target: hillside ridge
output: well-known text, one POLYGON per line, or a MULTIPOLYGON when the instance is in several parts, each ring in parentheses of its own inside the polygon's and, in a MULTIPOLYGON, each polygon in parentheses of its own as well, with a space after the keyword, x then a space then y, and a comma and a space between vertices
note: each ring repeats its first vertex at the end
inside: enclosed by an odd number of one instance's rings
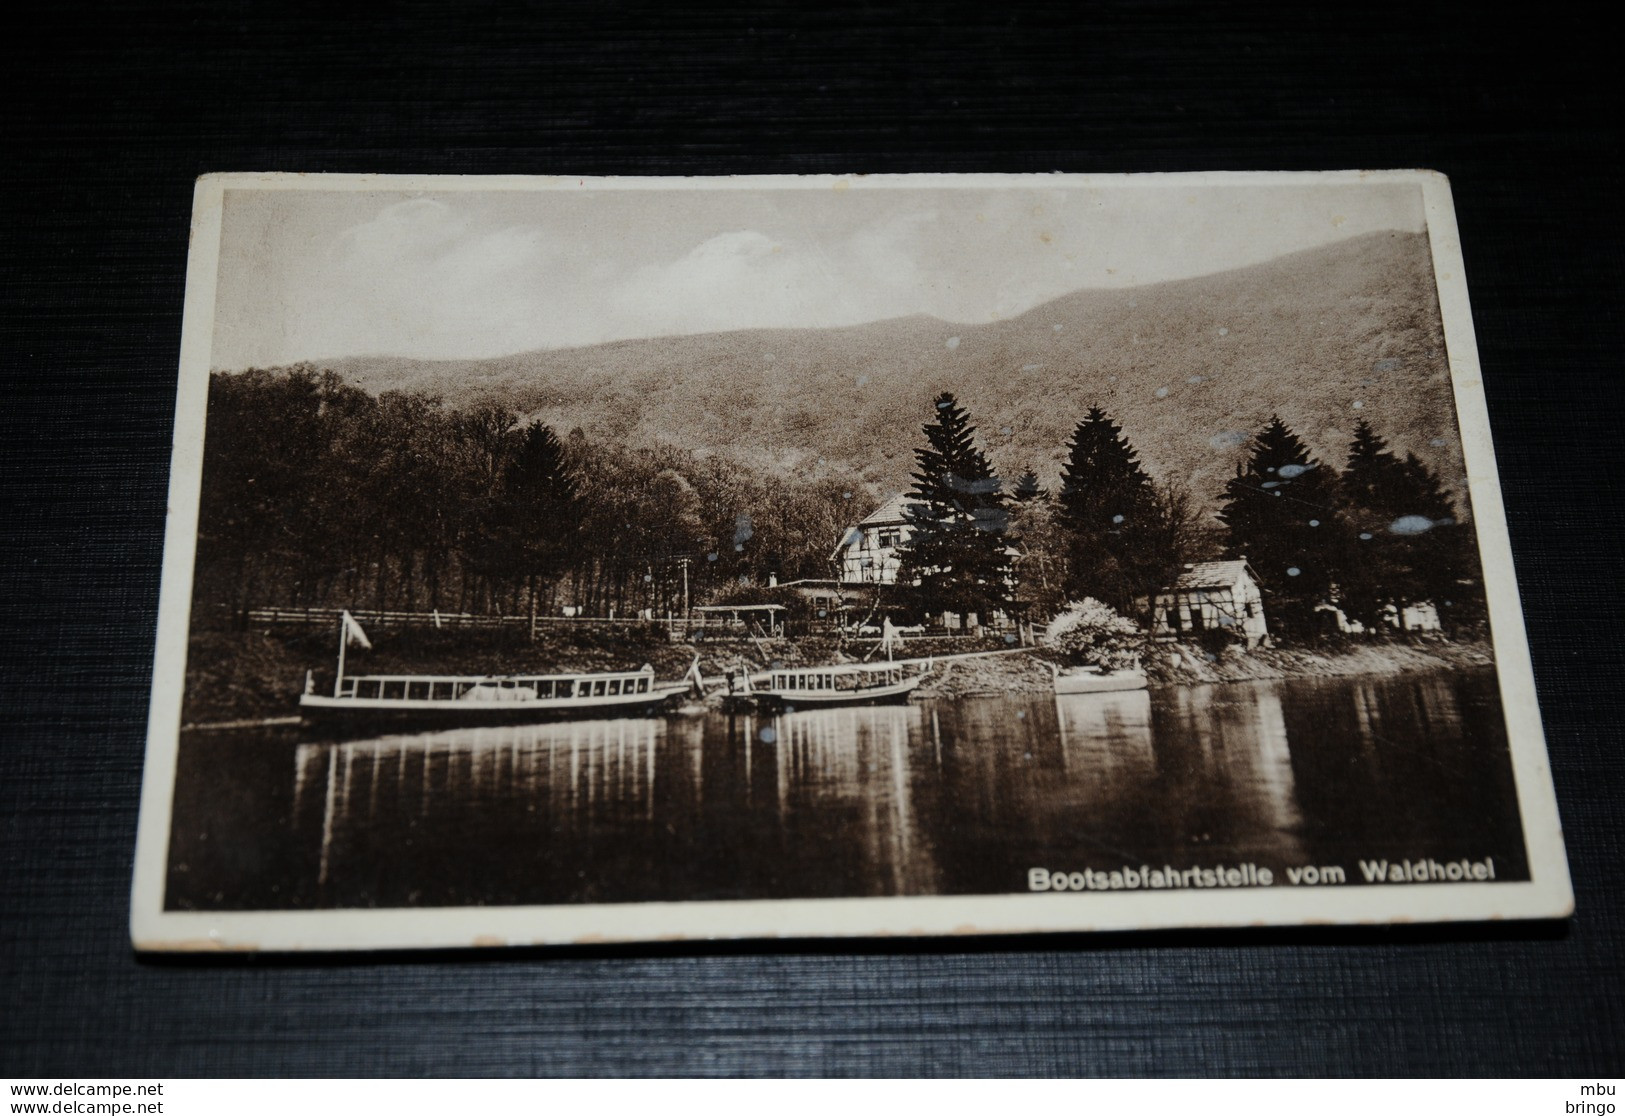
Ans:
POLYGON ((969 409, 991 458, 1007 477, 1032 466, 1046 486, 1055 485, 1068 437, 1090 406, 1101 405, 1118 421, 1154 476, 1181 481, 1210 510, 1253 433, 1278 412, 1327 463, 1342 466, 1355 423, 1365 417, 1397 452, 1416 452, 1462 496, 1466 486, 1428 241, 1424 233, 1372 233, 1241 269, 1153 285, 1069 293, 1010 319, 966 324, 917 315, 829 329, 758 329, 619 341, 476 360, 433 361, 388 357, 352 357, 319 363, 369 391, 414 390, 440 395, 450 403, 499 402, 565 431, 636 446, 674 445, 703 455, 722 454, 798 476, 855 468, 872 487, 871 499, 908 487, 913 449, 935 393, 952 390, 969 409))

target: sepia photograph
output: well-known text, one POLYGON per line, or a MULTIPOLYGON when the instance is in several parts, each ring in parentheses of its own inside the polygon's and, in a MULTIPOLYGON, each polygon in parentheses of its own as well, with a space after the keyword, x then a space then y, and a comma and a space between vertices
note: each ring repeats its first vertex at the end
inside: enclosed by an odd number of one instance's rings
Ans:
POLYGON ((1427 171, 1266 174, 880 176, 871 178, 603 179, 209 175, 197 187, 132 928, 142 949, 345 949, 702 938, 909 935, 1566 916, 1572 902, 1495 472, 1448 182, 1427 171))

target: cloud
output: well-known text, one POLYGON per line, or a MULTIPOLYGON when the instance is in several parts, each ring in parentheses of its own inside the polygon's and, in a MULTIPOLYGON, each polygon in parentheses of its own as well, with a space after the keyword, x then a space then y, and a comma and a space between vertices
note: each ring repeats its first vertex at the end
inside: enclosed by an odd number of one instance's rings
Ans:
POLYGON ((320 256, 318 281, 291 296, 286 317, 287 348, 319 354, 396 352, 428 357, 489 356, 540 348, 590 344, 620 338, 769 327, 836 326, 919 312, 932 284, 923 280, 915 244, 931 215, 918 212, 861 227, 844 236, 778 235, 756 228, 739 228, 685 241, 671 236, 665 257, 649 260, 650 250, 618 252, 589 227, 570 232, 529 223, 485 227, 444 201, 416 198, 387 207, 370 220, 345 229, 320 256))
POLYGON ((480 357, 629 338, 768 327, 836 327, 920 313, 963 325, 1013 317, 1072 290, 1162 280, 1240 265, 1374 228, 1405 227, 1420 213, 1416 188, 1385 188, 1361 206, 1346 188, 1211 188, 1199 206, 1178 191, 1151 184, 1136 188, 1048 187, 1014 190, 685 191, 588 191, 578 194, 438 194, 380 203, 362 196, 278 191, 233 200, 226 211, 234 255, 224 256, 217 359, 231 367, 367 353, 436 358, 480 357), (1322 217, 1334 210, 1351 216, 1335 228, 1322 217))
POLYGON ((434 199, 419 198, 389 206, 371 220, 344 230, 329 252, 329 260, 342 264, 401 260, 418 255, 432 255, 434 251, 453 244, 468 231, 468 221, 445 203, 434 199))
POLYGON ((546 332, 535 327, 538 305, 546 302, 546 280, 559 253, 540 228, 532 226, 482 228, 443 201, 416 199, 387 207, 373 219, 345 230, 324 256, 322 281, 290 320, 294 344, 316 351, 396 352, 433 357, 496 355, 546 343, 546 332))
POLYGON ((914 214, 903 220, 867 226, 843 238, 778 237, 756 229, 738 229, 712 235, 675 260, 641 265, 614 286, 609 298, 623 327, 644 335, 703 332, 727 329, 847 325, 918 312, 926 289, 911 240, 928 215, 914 214))

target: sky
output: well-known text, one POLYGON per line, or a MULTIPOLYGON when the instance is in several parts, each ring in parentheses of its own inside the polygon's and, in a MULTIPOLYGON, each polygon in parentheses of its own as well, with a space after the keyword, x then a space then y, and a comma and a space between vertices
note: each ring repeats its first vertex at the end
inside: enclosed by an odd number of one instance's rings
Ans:
POLYGON ((1415 184, 1195 185, 1163 179, 1152 185, 1033 185, 987 188, 614 189, 403 192, 320 189, 229 189, 225 197, 212 367, 229 371, 367 354, 460 360, 637 338, 764 327, 834 327, 917 314, 967 324, 1010 318, 1080 288, 1118 288, 1219 272, 1381 230, 1423 231, 1421 188, 1415 184))

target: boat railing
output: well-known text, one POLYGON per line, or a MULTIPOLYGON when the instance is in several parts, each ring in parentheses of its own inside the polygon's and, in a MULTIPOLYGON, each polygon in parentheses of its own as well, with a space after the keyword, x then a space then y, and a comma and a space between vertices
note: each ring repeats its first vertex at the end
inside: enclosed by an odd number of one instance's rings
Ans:
POLYGON ((893 663, 843 664, 833 667, 818 667, 772 672, 769 688, 776 690, 798 690, 806 692, 851 692, 897 685, 905 680, 906 674, 902 664, 893 663))
POLYGON ((654 692, 653 670, 586 675, 440 676, 418 675, 346 675, 340 682, 336 696, 358 700, 442 701, 451 700, 555 700, 573 698, 611 697, 654 692))

